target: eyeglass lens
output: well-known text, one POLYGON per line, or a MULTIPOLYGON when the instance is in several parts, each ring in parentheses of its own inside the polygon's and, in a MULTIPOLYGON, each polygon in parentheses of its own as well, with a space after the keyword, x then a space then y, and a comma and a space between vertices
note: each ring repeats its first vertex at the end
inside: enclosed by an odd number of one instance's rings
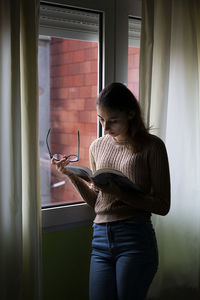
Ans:
MULTIPOLYGON (((46 142, 47 148, 51 159, 53 157, 55 159, 59 161, 60 160, 63 158, 63 155, 58 153, 59 154, 56 154, 52 155, 50 150, 48 142, 48 138, 50 133, 51 127, 48 131, 46 138, 46 142)), ((74 162, 79 161, 80 144, 80 135, 78 130, 78 155, 70 154, 72 155, 67 156, 67 158, 70 162, 74 162)))
MULTIPOLYGON (((67 156, 67 158, 70 162, 74 162, 78 161, 78 156, 76 155, 71 155, 67 156)), ((63 156, 62 154, 55 154, 54 153, 53 158, 59 161, 60 160, 64 157, 63 156)))

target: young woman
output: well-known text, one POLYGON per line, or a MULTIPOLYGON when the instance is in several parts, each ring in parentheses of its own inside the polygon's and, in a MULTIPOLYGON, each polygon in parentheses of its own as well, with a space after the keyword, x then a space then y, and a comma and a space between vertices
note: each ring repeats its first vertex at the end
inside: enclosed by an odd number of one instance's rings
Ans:
POLYGON ((136 99, 127 87, 120 83, 112 83, 101 92, 97 101, 97 114, 105 132, 104 136, 97 139, 90 145, 90 160, 92 171, 109 166, 122 172, 141 188, 142 193, 135 192, 129 193, 120 190, 118 186, 111 181, 106 187, 94 186, 89 187, 83 180, 67 171, 64 167, 70 162, 64 157, 59 163, 52 159, 52 163, 57 165, 57 169, 68 176, 86 202, 93 207, 96 214, 93 227, 94 228, 90 272, 90 300, 141 300, 145 299, 149 287, 157 270, 158 264, 158 256, 156 238, 151 222, 151 214, 167 215, 170 207, 170 182, 168 160, 165 145, 159 138, 149 133, 143 122, 139 105, 136 99))

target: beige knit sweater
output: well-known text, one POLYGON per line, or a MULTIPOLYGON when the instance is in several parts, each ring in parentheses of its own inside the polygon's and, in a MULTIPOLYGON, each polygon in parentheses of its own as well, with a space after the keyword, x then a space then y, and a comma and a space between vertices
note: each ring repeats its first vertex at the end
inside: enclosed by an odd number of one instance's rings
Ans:
POLYGON ((145 194, 139 195, 135 193, 129 194, 123 193, 123 196, 115 196, 111 194, 101 192, 96 192, 94 188, 89 188, 87 184, 81 179, 74 175, 70 177, 72 182, 78 190, 83 199, 91 206, 93 207, 96 214, 94 222, 97 223, 110 222, 125 219, 136 216, 149 216, 153 213, 161 215, 165 215, 168 213, 170 205, 170 181, 168 160, 165 146, 161 139, 153 135, 149 135, 149 144, 143 152, 137 153, 133 153, 130 148, 125 144, 117 142, 114 138, 109 135, 106 135, 95 140, 90 147, 90 159, 91 169, 94 171, 103 168, 108 167, 116 169, 122 172, 131 180, 141 188, 144 193, 145 194))

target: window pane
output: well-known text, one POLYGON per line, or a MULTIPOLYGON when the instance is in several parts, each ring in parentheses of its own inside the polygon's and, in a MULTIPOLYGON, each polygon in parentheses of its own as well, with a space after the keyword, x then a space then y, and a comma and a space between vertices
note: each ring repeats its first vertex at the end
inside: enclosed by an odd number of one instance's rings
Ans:
POLYGON ((40 147, 41 173, 41 181, 42 205, 45 206, 79 202, 83 200, 66 176, 58 173, 54 166, 51 166, 46 144, 46 136, 49 128, 51 128, 49 139, 49 146, 52 154, 59 153, 68 155, 71 154, 78 154, 78 143, 77 132, 80 131, 80 161, 75 163, 89 167, 89 147, 91 143, 97 136, 96 99, 98 91, 98 42, 92 41, 55 37, 40 36, 39 43, 39 125, 40 147))
POLYGON ((141 24, 141 20, 136 19, 132 18, 129 18, 129 37, 128 58, 128 87, 133 93, 136 97, 138 100, 139 98, 139 67, 140 47, 140 40, 141 24))

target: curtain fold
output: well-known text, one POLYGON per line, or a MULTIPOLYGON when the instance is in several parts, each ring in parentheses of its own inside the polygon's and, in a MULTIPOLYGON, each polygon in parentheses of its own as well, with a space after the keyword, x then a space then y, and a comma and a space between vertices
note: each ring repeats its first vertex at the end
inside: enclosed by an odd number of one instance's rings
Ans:
POLYGON ((149 299, 199 299, 200 293, 200 200, 200 98, 200 23, 199 19, 200 7, 200 2, 195 0, 171 0, 167 1, 153 0, 143 0, 142 29, 140 72, 140 99, 146 120, 152 128, 152 133, 158 135, 165 141, 168 152, 171 177, 172 204, 170 212, 166 217, 154 216, 153 220, 157 234, 160 257, 160 267, 150 290, 149 299))
POLYGON ((37 47, 39 23, 39 0, 6 0, 0 2, 0 123, 0 237, 0 271, 1 299, 41 299, 41 220, 39 174, 38 135, 38 112, 37 47))

